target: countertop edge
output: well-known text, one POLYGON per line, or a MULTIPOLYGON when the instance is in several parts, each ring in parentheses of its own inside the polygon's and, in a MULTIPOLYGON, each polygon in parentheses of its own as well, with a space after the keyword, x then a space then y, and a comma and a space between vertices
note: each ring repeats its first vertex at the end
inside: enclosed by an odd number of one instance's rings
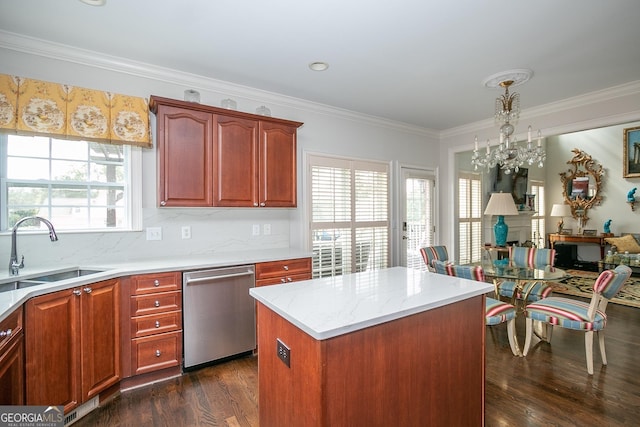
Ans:
POLYGON ((46 268, 30 269, 17 276, 1 275, 0 280, 15 279, 24 279, 40 274, 61 271, 74 268, 104 270, 102 272, 76 278, 61 280, 54 283, 39 285, 17 290, 0 292, 0 321, 2 321, 31 298, 96 282, 135 275, 174 271, 182 272, 264 262, 311 257, 313 253, 309 251, 289 248, 277 248, 263 251, 252 251, 224 252, 175 258, 157 259, 144 259, 119 263, 101 263, 97 261, 79 266, 75 264, 62 265, 46 268))

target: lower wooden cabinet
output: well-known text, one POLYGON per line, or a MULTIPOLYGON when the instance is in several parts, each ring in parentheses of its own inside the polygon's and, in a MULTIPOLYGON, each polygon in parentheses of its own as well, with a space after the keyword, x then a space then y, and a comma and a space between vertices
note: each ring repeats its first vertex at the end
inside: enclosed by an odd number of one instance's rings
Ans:
MULTIPOLYGON (((162 378, 162 372, 157 376, 159 371, 171 368, 170 375, 180 371, 182 363, 182 272, 165 272, 131 276, 123 280, 124 290, 123 301, 128 310, 125 317, 122 347, 125 353, 123 358, 124 366, 124 376, 130 378, 146 374, 157 373, 152 376, 147 375, 151 381, 162 378)), ((126 380, 127 384, 145 383, 145 376, 136 379, 126 380)))
POLYGON ((311 258, 298 258, 294 259, 257 263, 255 266, 256 286, 261 286, 288 283, 303 280, 311 279, 312 275, 311 264, 311 258))
POLYGON ((0 323, 0 405, 24 405, 24 338, 22 325, 23 321, 23 311, 20 307, 0 323))
POLYGON ((66 413, 119 381, 121 377, 120 342, 120 291, 118 279, 113 279, 60 291, 30 299, 25 306, 26 380, 26 405, 63 405, 66 413))

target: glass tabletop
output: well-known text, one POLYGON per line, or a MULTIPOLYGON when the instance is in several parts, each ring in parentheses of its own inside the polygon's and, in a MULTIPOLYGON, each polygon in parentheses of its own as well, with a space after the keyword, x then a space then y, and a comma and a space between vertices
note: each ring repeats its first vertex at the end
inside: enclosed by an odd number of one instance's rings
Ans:
POLYGON ((542 268, 533 268, 509 266, 485 266, 484 271, 485 275, 494 278, 517 280, 548 281, 562 279, 568 275, 565 270, 549 266, 542 268))

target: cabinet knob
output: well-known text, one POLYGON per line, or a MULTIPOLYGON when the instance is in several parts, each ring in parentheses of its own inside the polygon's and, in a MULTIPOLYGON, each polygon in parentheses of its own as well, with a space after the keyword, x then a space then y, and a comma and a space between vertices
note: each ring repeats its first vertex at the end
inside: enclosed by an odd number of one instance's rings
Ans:
POLYGON ((86 287, 83 289, 85 293, 90 294, 92 292, 92 288, 88 287, 86 287))
POLYGON ((160 283, 159 280, 155 279, 157 280, 154 280, 154 286, 157 287, 161 284, 160 283))
POLYGON ((161 352, 160 350, 156 350, 156 357, 160 357, 161 356, 161 352))
POLYGON ((155 307, 160 307, 160 303, 157 299, 154 303, 155 307))
POLYGON ((80 296, 81 295, 81 291, 77 289, 74 289, 72 293, 77 296, 80 296))
POLYGON ((258 207, 259 206, 257 202, 254 202, 253 206, 256 207, 258 207))
POLYGON ((8 329, 5 331, 0 331, 0 338, 3 338, 11 336, 12 332, 12 329, 8 329))
POLYGON ((160 202, 161 207, 162 206, 166 206, 166 200, 165 202, 164 200, 160 202))
POLYGON ((286 283, 286 282, 285 278, 281 278, 281 283, 286 283))
POLYGON ((292 282, 292 278, 291 277, 287 277, 287 281, 290 282, 292 282))
POLYGON ((288 269, 290 268, 286 265, 282 268, 286 271, 290 270, 288 269))
POLYGON ((261 202, 260 205, 261 207, 265 207, 266 206, 265 202, 261 202))
POLYGON ((158 328, 160 327, 160 323, 159 321, 155 321, 155 327, 158 328))

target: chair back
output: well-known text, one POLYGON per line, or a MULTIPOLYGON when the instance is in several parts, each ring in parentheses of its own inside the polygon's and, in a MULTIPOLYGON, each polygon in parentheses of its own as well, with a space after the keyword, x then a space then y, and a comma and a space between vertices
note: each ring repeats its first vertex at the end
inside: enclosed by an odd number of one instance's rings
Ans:
POLYGON ((600 273, 593 286, 593 291, 601 295, 608 300, 614 297, 618 293, 632 273, 631 268, 626 265, 619 265, 613 270, 606 270, 600 273))
POLYGON ((547 266, 553 266, 555 261, 555 249, 528 247, 517 247, 513 246, 509 248, 509 257, 511 266, 533 268, 543 268, 547 266))
POLYGON ((484 282, 485 280, 484 270, 481 266, 459 265, 454 264, 444 261, 434 260, 433 265, 436 273, 468 279, 484 282))
POLYGON ((449 261, 448 252, 446 246, 428 246, 420 249, 420 252, 427 267, 430 271, 434 271, 433 261, 437 260, 444 261, 449 261))

